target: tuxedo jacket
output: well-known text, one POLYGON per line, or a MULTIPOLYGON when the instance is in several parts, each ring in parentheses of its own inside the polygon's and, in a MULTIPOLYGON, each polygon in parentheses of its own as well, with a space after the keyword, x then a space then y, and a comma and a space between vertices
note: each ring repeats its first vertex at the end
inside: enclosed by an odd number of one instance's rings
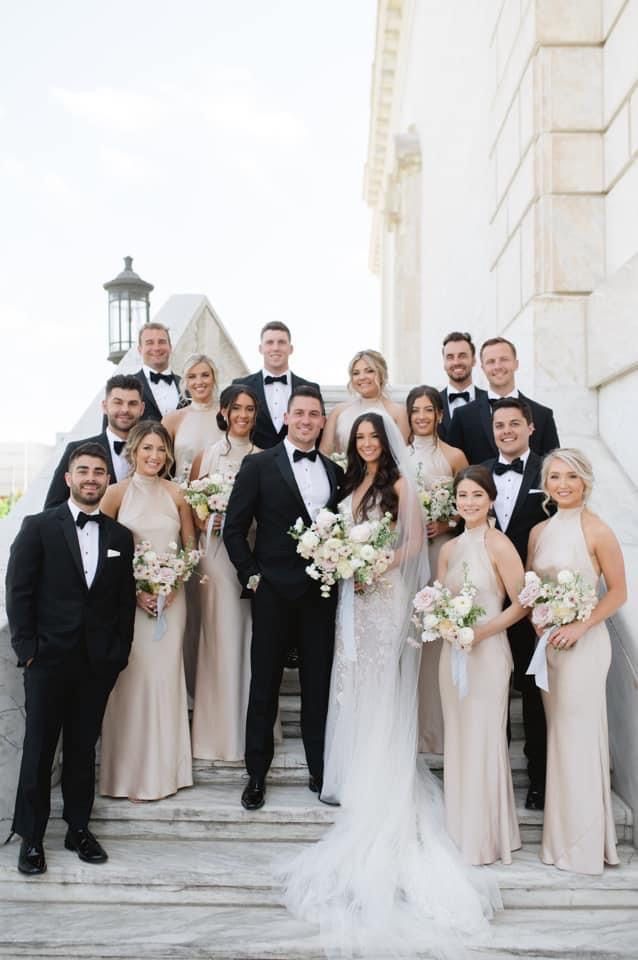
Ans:
POLYGON ((32 657, 45 663, 61 662, 77 645, 84 643, 90 661, 96 668, 115 673, 126 667, 133 634, 136 594, 132 563, 134 547, 131 531, 106 516, 99 532, 99 551, 96 572, 90 589, 86 584, 75 522, 66 502, 60 506, 26 518, 11 547, 6 578, 6 605, 12 645, 21 666, 32 657))
POLYGON ((52 478, 45 500, 44 509, 48 509, 66 502, 69 496, 69 489, 65 480, 65 474, 68 470, 68 463, 71 453, 78 447, 86 443, 96 443, 103 447, 106 454, 110 483, 117 482, 113 464, 109 442, 105 432, 96 436, 68 443, 52 478))
MULTIPOLYGON (((529 535, 532 528, 537 524, 547 519, 554 511, 548 503, 547 512, 543 508, 545 496, 540 487, 542 458, 530 450, 523 475, 518 495, 505 533, 516 549, 525 567, 526 563, 529 535)), ((499 458, 492 458, 483 464, 494 475, 494 467, 499 458)), ((496 523, 497 529, 502 530, 497 518, 496 523)))
MULTIPOLYGON (((143 394, 142 398, 145 405, 144 412, 142 420, 150 420, 161 421, 163 416, 158 408, 152 392, 150 384, 145 375, 143 369, 141 369, 133 374, 140 382, 143 388, 143 394)), ((189 402, 180 397, 176 410, 180 409, 189 402)), ((174 381, 179 393, 181 378, 174 373, 174 381)), ((103 430, 105 425, 103 422, 103 430)))
MULTIPOLYGON (((279 432, 277 432, 271 418, 266 399, 262 371, 234 379, 233 384, 244 384, 252 388, 257 396, 259 403, 255 430, 253 436, 253 441, 255 445, 263 450, 270 449, 284 439, 287 434, 287 426, 284 424, 279 432)), ((303 379, 290 371, 292 389, 302 386, 309 386, 314 388, 320 393, 319 384, 303 379)))
MULTIPOLYGON (((480 397, 455 412, 450 425, 447 442, 463 451, 470 464, 480 464, 498 455, 493 435, 491 410, 486 391, 480 397)), ((519 392, 519 398, 528 404, 532 412, 534 430, 530 438, 530 449, 542 457, 560 445, 552 410, 530 399, 519 392)))
MULTIPOLYGON (((297 542, 287 532, 300 516, 307 526, 311 521, 298 487, 285 446, 282 441, 270 449, 244 458, 233 487, 226 514, 223 537, 230 559, 237 571, 238 578, 245 589, 251 575, 260 574, 278 592, 291 599, 296 599, 305 593, 312 583, 305 571, 307 563, 296 551, 297 542), (249 546, 247 536, 253 520, 257 523, 254 549, 249 546)), ((325 507, 335 511, 341 496, 343 470, 328 458, 319 453, 330 483, 330 495, 325 507)))
MULTIPOLYGON (((443 409, 443 417, 438 432, 441 439, 448 442, 449 431, 453 417, 450 410, 448 397, 449 387, 445 387, 440 393, 443 409)), ((475 398, 478 399, 483 395, 487 395, 487 391, 475 386, 475 398)))

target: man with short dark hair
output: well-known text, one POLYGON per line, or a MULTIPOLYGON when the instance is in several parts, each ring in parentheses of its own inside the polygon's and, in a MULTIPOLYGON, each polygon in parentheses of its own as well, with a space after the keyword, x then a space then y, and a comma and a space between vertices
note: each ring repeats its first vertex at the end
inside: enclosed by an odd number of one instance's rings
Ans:
POLYGON ((440 392, 443 408, 443 417, 438 432, 442 439, 446 440, 449 433, 450 424, 456 410, 480 397, 486 392, 474 385, 472 372, 476 362, 476 349, 469 332, 451 331, 443 340, 442 352, 444 369, 448 378, 448 385, 440 392))
POLYGON ((232 383, 242 383, 252 388, 258 396, 259 404, 256 425, 252 441, 263 450, 268 449, 282 441, 287 433, 285 413, 292 391, 303 385, 311 386, 320 393, 319 385, 296 375, 289 368, 289 358, 294 349, 291 340, 290 330, 282 321, 271 321, 261 329, 259 351, 263 358, 263 370, 237 378, 232 383))
POLYGON ((142 397, 142 386, 138 378, 133 375, 116 374, 107 381, 105 389, 105 397, 102 404, 105 420, 105 426, 102 433, 90 438, 71 442, 67 445, 51 481, 44 505, 45 510, 65 502, 68 497, 68 489, 65 479, 71 454, 81 445, 88 443, 99 444, 105 452, 110 483, 119 482, 128 476, 130 467, 124 455, 127 437, 130 431, 140 420, 145 412, 145 407, 142 397))
MULTIPOLYGON (((491 471, 498 492, 494 505, 497 527, 512 541, 525 567, 527 560, 528 539, 532 527, 546 519, 548 514, 543 507, 545 496, 541 489, 541 457, 530 449, 529 441, 535 430, 530 405, 520 398, 509 397, 495 402, 492 412, 494 442, 498 450, 498 457, 487 460, 484 465, 491 471)), ((541 696, 533 677, 525 674, 534 651, 536 636, 529 619, 525 618, 507 630, 514 663, 513 684, 515 689, 521 692, 526 755, 530 782, 526 802, 527 809, 542 809, 544 804, 546 755, 546 723, 541 696)))
POLYGON ((108 697, 120 671, 126 666, 133 635, 136 595, 132 564, 134 548, 131 531, 98 511, 108 483, 108 463, 102 445, 87 442, 72 451, 65 479, 70 496, 64 504, 25 519, 11 547, 6 578, 6 605, 12 645, 25 676, 25 736, 12 830, 22 838, 18 866, 21 873, 35 875, 46 872, 43 840, 49 816, 51 768, 60 731, 64 742, 62 771, 63 817, 68 826, 64 845, 87 863, 103 863, 107 855, 88 827, 95 791, 95 747, 108 697))
POLYGON ((141 382, 143 392, 142 396, 145 406, 145 419, 161 421, 164 416, 186 404, 180 396, 180 377, 173 373, 170 366, 172 347, 168 328, 156 320, 142 325, 138 335, 138 350, 142 359, 142 368, 133 375, 141 382))
POLYGON ((310 776, 309 789, 321 793, 324 743, 334 639, 336 592, 324 599, 319 584, 305 573, 306 563, 297 552, 295 542, 287 532, 300 516, 308 526, 324 506, 334 511, 339 500, 343 471, 315 448, 325 421, 322 398, 318 390, 304 384, 292 391, 285 417, 289 435, 272 448, 244 459, 231 493, 223 532, 224 542, 246 596, 251 596, 252 612, 251 679, 247 716, 245 761, 250 780, 242 795, 242 806, 254 811, 264 804, 267 774, 274 754, 273 727, 277 712, 279 690, 287 652, 294 642, 298 648, 302 705, 302 736, 310 776), (248 537, 253 522, 257 524, 253 547, 248 537))
POLYGON ((470 464, 479 464, 498 454, 492 427, 491 408, 498 400, 508 397, 517 397, 526 402, 531 409, 534 427, 530 440, 530 448, 541 456, 558 447, 559 441, 552 410, 523 395, 515 385, 515 373, 519 366, 514 344, 502 337, 494 337, 485 341, 480 350, 481 367, 488 381, 489 389, 486 393, 456 411, 450 426, 447 442, 463 450, 470 464))

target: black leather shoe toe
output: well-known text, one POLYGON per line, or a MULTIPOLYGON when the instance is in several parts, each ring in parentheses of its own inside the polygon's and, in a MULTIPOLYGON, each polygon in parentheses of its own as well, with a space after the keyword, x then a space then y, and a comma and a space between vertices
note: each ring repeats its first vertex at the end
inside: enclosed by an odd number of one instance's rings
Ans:
POLYGON ((545 793, 543 788, 535 785, 531 785, 528 790, 525 805, 526 809, 531 810, 544 810, 544 805, 545 793))
POLYGON ((107 854, 95 837, 88 828, 74 829, 69 827, 65 839, 65 849, 76 852, 81 860, 88 863, 96 864, 106 862, 108 858, 107 854))
POLYGON ((265 799, 265 782, 251 777, 247 785, 242 792, 241 801, 242 806, 247 810, 258 810, 264 805, 265 799))
POLYGON ((25 875, 35 875, 42 874, 47 871, 47 866, 43 847, 42 843, 37 843, 22 839, 18 862, 18 870, 25 875))

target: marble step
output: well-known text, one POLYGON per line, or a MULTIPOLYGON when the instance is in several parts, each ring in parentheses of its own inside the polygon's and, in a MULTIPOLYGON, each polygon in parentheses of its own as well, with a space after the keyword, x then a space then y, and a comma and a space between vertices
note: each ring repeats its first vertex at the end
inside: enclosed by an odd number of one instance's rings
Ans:
MULTIPOLYGON (((269 772, 269 781, 273 783, 307 783, 308 774, 303 747, 300 738, 285 736, 283 742, 277 745, 272 766, 269 772)), ((245 778, 244 764, 239 761, 211 761, 198 759, 193 761, 193 773, 196 783, 241 783, 245 778)), ((523 750, 523 743, 519 740, 513 740, 510 746, 510 757, 514 786, 528 786, 527 765, 523 750)), ((435 754, 423 754, 430 769, 440 778, 443 774, 443 756, 435 754)))
MULTIPOLYGON (((158 839, 212 839, 266 841, 316 840, 320 837, 328 824, 333 822, 339 809, 322 804, 303 784, 269 784, 265 806, 259 811, 245 811, 240 804, 241 784, 198 784, 164 800, 145 803, 132 803, 127 800, 97 797, 91 821, 98 836, 111 838, 134 837, 158 839)), ((525 810, 525 787, 515 790, 517 811, 523 843, 540 843, 543 812, 525 810)), ((625 803, 614 795, 613 799, 615 823, 619 843, 632 843, 632 813, 625 803)), ((61 818, 62 803, 59 787, 52 792, 52 818, 61 818)))
MULTIPOLYGON (((42 902, 35 910, 32 903, 0 904, 0 956, 11 958, 55 958, 95 960, 284 960, 323 960, 325 956, 318 942, 317 927, 294 919, 281 907, 221 907, 213 905, 167 906, 155 904, 64 904, 42 902)), ((586 908, 565 908, 561 909, 507 910, 499 914, 490 926, 488 945, 471 949, 471 960, 511 960, 515 957, 540 960, 635 960, 638 911, 624 908, 593 911, 586 908)), ((423 960, 432 954, 422 953, 423 960)))
MULTIPOLYGON (((26 878, 16 871, 18 842, 0 849, 0 902, 30 902, 99 903, 237 906, 283 906, 282 891, 275 877, 277 867, 299 849, 300 844, 280 842, 251 844, 239 841, 218 840, 110 839, 108 843, 109 861, 100 867, 84 864, 73 854, 63 849, 63 831, 58 829, 47 836, 48 872, 40 878, 26 878)), ((576 907, 583 908, 638 908, 638 856, 634 848, 620 847, 621 864, 597 877, 578 876, 543 865, 539 859, 539 846, 531 845, 513 854, 514 862, 507 866, 496 864, 486 868, 498 883, 506 909, 523 909, 576 907)))

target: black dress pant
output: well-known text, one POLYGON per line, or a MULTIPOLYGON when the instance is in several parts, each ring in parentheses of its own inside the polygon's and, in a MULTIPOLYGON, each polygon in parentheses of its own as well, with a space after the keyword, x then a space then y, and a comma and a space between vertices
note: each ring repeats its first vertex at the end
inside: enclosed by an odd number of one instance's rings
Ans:
POLYGON ((527 761, 527 768, 530 781, 534 786, 544 789, 546 772, 546 723, 541 694, 533 676, 527 676, 526 672, 535 648, 536 634, 529 620, 523 619, 507 630, 514 662, 513 687, 521 693, 525 743, 524 750, 527 761))
POLYGON ((334 633, 336 606, 336 589, 329 598, 322 598, 317 584, 311 582, 307 591, 298 599, 292 600, 276 592, 263 578, 252 601, 251 679, 247 716, 245 761, 249 776, 264 779, 272 761, 274 750, 273 727, 276 719, 280 686, 287 653, 290 647, 296 646, 299 657, 299 676, 301 691, 301 729, 307 764, 311 774, 321 782, 323 774, 323 757, 331 671, 334 648, 334 633))
POLYGON ((54 663, 38 657, 24 671, 25 699, 25 735, 12 829, 23 838, 33 842, 42 842, 50 812, 51 771, 60 731, 63 737, 62 790, 64 804, 63 819, 75 829, 87 827, 93 805, 95 788, 95 745, 99 736, 108 697, 117 677, 117 672, 108 667, 102 676, 89 661, 84 648, 79 646, 54 663))

